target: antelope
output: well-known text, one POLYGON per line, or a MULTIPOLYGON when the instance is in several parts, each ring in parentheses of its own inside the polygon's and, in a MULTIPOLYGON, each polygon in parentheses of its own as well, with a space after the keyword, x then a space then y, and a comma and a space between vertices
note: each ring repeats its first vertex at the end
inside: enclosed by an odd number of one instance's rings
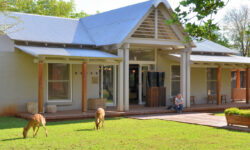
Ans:
POLYGON ((27 136, 27 134, 30 128, 33 127, 33 137, 35 137, 36 136, 39 129, 40 125, 42 125, 45 131, 46 135, 47 138, 48 135, 47 130, 45 126, 46 122, 45 118, 40 114, 36 114, 34 115, 33 115, 31 119, 28 122, 27 126, 25 128, 24 126, 23 133, 23 137, 26 138, 27 136), (35 133, 36 126, 37 127, 38 127, 36 131, 35 133))
POLYGON ((102 127, 104 127, 104 120, 105 112, 103 108, 98 108, 95 114, 95 127, 97 130, 100 129, 100 124, 102 121, 102 127))

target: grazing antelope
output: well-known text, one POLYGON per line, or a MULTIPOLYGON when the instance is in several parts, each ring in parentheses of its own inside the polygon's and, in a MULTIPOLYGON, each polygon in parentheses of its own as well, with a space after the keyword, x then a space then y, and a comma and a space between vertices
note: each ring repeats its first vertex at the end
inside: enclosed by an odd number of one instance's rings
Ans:
POLYGON ((26 138, 27 136, 27 134, 30 128, 33 127, 33 137, 35 137, 36 136, 39 129, 40 125, 42 125, 45 131, 46 135, 46 137, 48 136, 47 131, 45 126, 46 122, 45 118, 40 114, 36 114, 32 116, 32 117, 28 122, 27 126, 24 128, 23 133, 23 137, 26 138), (38 127, 36 131, 35 133, 35 131, 36 127, 38 127))
POLYGON ((100 129, 100 124, 102 121, 102 127, 104 127, 104 120, 105 112, 103 108, 98 108, 95 114, 95 127, 97 130, 100 129))

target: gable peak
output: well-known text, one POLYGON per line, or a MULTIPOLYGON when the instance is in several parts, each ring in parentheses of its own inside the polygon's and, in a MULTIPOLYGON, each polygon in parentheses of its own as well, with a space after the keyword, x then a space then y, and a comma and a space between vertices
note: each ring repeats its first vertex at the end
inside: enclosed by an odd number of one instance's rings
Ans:
POLYGON ((167 0, 151 0, 155 8, 157 8, 162 2, 169 10, 171 7, 167 0))

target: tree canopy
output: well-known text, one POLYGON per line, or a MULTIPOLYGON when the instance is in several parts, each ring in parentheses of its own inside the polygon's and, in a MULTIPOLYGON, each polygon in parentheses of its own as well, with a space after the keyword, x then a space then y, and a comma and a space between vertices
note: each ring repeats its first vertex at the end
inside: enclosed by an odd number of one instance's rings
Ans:
MULTIPOLYGON (((173 19, 167 20, 167 23, 170 24, 174 23, 181 24, 185 26, 185 30, 189 35, 197 40, 201 40, 204 38, 211 40, 224 45, 228 47, 228 42, 226 38, 221 36, 218 32, 220 29, 217 23, 214 22, 214 17, 220 9, 224 7, 228 1, 229 0, 182 0, 177 8, 174 10, 173 19)), ((186 36, 186 40, 190 40, 190 38, 186 36)))
POLYGON ((0 10, 2 10, 14 12, 19 12, 36 14, 43 15, 54 16, 72 18, 81 18, 89 15, 82 11, 78 13, 78 12, 75 11, 75 5, 74 0, 72 0, 68 2, 61 0, 0 0, 1 5, 0 6, 0 10))
POLYGON ((236 48, 240 50, 243 56, 250 56, 250 10, 247 6, 243 6, 238 9, 234 9, 230 10, 224 18, 226 35, 227 35, 230 39, 234 48, 236 48))

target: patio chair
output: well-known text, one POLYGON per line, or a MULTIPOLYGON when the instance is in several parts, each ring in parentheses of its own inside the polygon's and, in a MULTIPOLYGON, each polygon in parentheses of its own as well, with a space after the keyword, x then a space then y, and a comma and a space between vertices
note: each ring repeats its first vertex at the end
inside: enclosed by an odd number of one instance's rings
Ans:
POLYGON ((227 102, 227 95, 223 94, 222 96, 221 94, 221 103, 223 103, 223 99, 226 105, 227 102))
POLYGON ((192 104, 196 104, 195 101, 196 101, 196 97, 194 96, 190 96, 190 101, 192 104))

